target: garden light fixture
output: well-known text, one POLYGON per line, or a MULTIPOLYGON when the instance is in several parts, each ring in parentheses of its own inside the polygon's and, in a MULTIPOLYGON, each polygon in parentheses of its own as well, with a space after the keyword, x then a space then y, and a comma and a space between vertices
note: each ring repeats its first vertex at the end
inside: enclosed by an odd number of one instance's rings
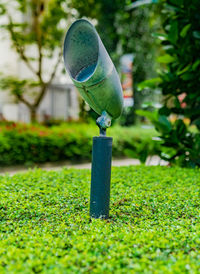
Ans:
POLYGON ((119 117, 123 108, 123 100, 122 89, 118 74, 94 26, 88 21, 84 19, 81 19, 74 22, 69 29, 66 35, 64 43, 64 61, 65 67, 69 74, 74 84, 77 88, 83 98, 90 106, 94 111, 100 115, 96 122, 100 130, 100 136, 93 138, 92 161, 91 189, 90 204, 90 216, 94 218, 109 218, 110 185, 111 169, 112 147, 112 138, 106 136, 106 130, 111 124, 111 120, 119 117))

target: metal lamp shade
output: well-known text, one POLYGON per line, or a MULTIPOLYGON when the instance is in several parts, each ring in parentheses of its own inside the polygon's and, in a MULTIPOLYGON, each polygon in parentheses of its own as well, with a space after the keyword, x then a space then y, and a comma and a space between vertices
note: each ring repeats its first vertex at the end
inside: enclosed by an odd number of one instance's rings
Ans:
POLYGON ((90 105, 92 109, 100 115, 105 111, 113 118, 115 119, 120 116, 123 106, 123 102, 122 89, 118 74, 96 30, 92 24, 86 20, 81 19, 74 22, 71 26, 66 35, 64 45, 64 64, 71 78, 84 100, 90 105))

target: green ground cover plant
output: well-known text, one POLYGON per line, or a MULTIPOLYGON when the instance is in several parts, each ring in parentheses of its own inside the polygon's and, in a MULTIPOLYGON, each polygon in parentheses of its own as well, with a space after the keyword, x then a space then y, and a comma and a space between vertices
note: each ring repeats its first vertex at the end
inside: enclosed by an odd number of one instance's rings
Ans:
MULTIPOLYGON (((0 166, 23 164, 29 165, 36 163, 52 162, 65 160, 82 161, 91 159, 92 137, 99 135, 98 127, 94 124, 72 123, 65 123, 58 126, 54 126, 49 128, 41 125, 30 125, 11 123, 2 123, 0 126, 0 166)), ((158 133, 152 128, 142 128, 138 126, 137 127, 123 128, 119 126, 115 126, 108 130, 108 135, 113 136, 113 157, 122 157, 127 156, 137 158, 142 162, 145 162, 148 154, 152 155, 156 154, 160 144, 151 140, 158 133)))
POLYGON ((90 170, 65 169, 60 172, 36 170, 21 174, 0 176, 0 242, 0 273, 199 273, 200 267, 200 169, 184 169, 177 167, 155 167, 134 166, 128 167, 113 168, 112 176, 110 220, 91 220, 88 215, 89 207, 90 170))

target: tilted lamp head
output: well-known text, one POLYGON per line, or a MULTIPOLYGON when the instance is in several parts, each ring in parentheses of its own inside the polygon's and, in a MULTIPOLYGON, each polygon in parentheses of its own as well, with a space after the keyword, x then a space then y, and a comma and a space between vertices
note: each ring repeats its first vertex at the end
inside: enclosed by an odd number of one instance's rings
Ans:
POLYGON ((115 119, 119 117, 123 108, 123 100, 121 84, 117 72, 95 28, 91 23, 84 19, 81 19, 74 22, 69 29, 66 35, 64 45, 64 64, 73 82, 79 91, 84 100, 88 103, 93 110, 103 117, 100 122, 102 122, 102 126, 106 128, 110 125, 109 119, 115 119))

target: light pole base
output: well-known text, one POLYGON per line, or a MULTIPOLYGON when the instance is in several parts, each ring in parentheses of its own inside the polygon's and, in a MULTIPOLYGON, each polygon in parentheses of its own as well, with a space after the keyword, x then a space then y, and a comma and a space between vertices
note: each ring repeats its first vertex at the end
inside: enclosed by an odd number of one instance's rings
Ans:
POLYGON ((100 136, 98 137, 93 137, 92 160, 91 188, 90 197, 90 216, 93 218, 98 218, 105 219, 109 218, 109 213, 110 191, 111 168, 112 154, 112 137, 100 136))

